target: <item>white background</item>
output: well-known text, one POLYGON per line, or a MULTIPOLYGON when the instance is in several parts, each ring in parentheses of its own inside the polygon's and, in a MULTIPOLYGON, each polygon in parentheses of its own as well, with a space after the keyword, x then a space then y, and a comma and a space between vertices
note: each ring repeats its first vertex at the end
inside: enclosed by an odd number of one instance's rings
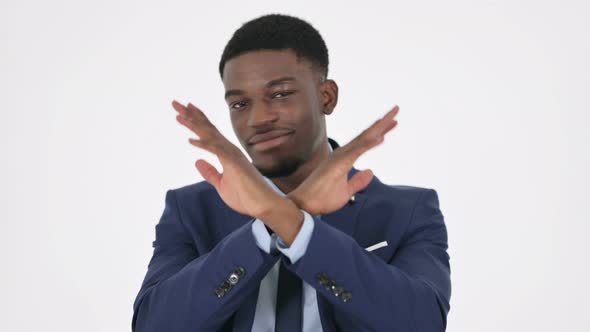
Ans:
POLYGON ((163 210, 165 191, 202 180, 193 163, 202 156, 219 167, 218 159, 186 142, 193 134, 176 122, 171 100, 195 103, 236 144, 217 68, 224 45, 241 24, 260 15, 275 12, 295 15, 311 22, 324 37, 330 53, 330 77, 340 85, 339 103, 328 121, 328 135, 343 145, 396 104, 400 105, 399 124, 379 146, 363 155, 354 166, 360 169, 371 168, 382 182, 435 188, 448 227, 453 290, 447 331, 588 331, 590 326, 588 243, 590 214, 588 204, 590 158, 589 154, 590 8, 587 1, 363 1, 361 6, 319 1, 264 2, 222 1, 0 1, 1 212, 0 273, 0 331, 130 331, 132 305, 151 257, 154 228, 163 210))

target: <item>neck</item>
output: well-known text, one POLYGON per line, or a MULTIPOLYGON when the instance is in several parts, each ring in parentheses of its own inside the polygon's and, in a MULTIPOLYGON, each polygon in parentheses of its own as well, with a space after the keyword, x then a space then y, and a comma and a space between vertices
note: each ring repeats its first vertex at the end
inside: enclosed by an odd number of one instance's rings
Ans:
POLYGON ((273 178, 272 181, 283 193, 287 194, 299 186, 324 160, 328 158, 332 152, 332 149, 327 140, 319 147, 310 160, 301 165, 294 173, 288 176, 273 178))

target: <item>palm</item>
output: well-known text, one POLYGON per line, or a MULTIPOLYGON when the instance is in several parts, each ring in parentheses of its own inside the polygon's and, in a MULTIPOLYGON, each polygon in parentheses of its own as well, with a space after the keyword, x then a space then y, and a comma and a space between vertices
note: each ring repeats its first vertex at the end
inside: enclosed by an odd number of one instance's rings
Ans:
POLYGON ((258 215, 255 207, 260 203, 256 201, 258 195, 254 195, 250 190, 237 190, 237 188, 251 188, 264 181, 260 176, 255 168, 244 157, 245 163, 240 160, 239 165, 233 160, 220 160, 223 166, 223 172, 220 177, 217 186, 218 193, 225 203, 234 210, 243 214, 250 215, 258 215))
POLYGON ((240 149, 226 139, 198 108, 191 104, 185 107, 174 101, 173 106, 179 113, 177 120, 198 135, 201 139, 188 139, 191 144, 208 151, 216 155, 223 167, 223 173, 219 173, 216 168, 206 161, 202 159, 197 160, 195 165, 205 180, 214 186, 220 196, 227 205, 237 212, 252 216, 257 216, 266 212, 274 204, 273 200, 279 197, 265 182, 261 175, 247 159, 240 149))
POLYGON ((317 168, 294 192, 295 196, 299 192, 307 193, 308 199, 301 203, 303 209, 314 214, 325 214, 339 209, 346 204, 350 197, 350 190, 347 175, 349 173, 337 164, 335 156, 332 156, 317 168))
POLYGON ((322 162, 319 167, 294 190, 288 195, 298 206, 312 214, 326 214, 337 210, 344 206, 351 196, 368 185, 372 178, 373 174, 371 170, 358 171, 349 181, 348 172, 360 155, 377 145, 383 142, 385 134, 396 126, 397 121, 393 120, 399 109, 397 106, 346 145, 335 150, 330 157, 322 162))

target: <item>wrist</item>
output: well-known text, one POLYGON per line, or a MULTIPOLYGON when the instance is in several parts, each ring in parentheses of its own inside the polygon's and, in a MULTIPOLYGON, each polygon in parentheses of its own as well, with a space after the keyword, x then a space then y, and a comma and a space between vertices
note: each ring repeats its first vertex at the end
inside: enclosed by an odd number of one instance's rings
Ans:
POLYGON ((318 204, 312 200, 306 200, 299 197, 305 197, 305 194, 300 195, 294 190, 285 196, 285 198, 289 199, 298 209, 303 210, 307 212, 312 215, 316 215, 321 213, 318 204))
POLYGON ((285 198, 280 196, 277 194, 273 194, 270 198, 264 199, 265 205, 258 210, 257 214, 253 216, 259 219, 264 220, 276 214, 276 209, 283 206, 286 203, 284 202, 285 198))
POLYGON ((296 193, 296 190, 293 190, 285 196, 285 198, 292 202, 297 208, 302 209, 302 202, 298 197, 296 193))
POLYGON ((280 197, 280 199, 274 201, 272 207, 268 209, 266 213, 262 214, 257 218, 261 220, 279 236, 280 236, 287 245, 290 245, 303 225, 304 216, 302 212, 293 201, 285 197, 280 197))
POLYGON ((282 196, 278 196, 270 200, 267 208, 266 208, 256 217, 264 221, 268 226, 267 220, 275 220, 273 219, 284 217, 289 215, 293 215, 299 212, 299 208, 291 199, 282 196))

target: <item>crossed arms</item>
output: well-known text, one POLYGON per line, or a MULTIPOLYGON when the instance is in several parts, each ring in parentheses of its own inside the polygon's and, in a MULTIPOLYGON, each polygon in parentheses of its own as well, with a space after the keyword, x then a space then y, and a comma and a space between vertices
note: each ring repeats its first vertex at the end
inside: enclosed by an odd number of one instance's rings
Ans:
MULTIPOLYGON (((413 212, 407 223, 401 244, 390 262, 386 262, 366 251, 349 235, 315 219, 306 254, 290 266, 300 277, 326 296, 336 308, 349 313, 359 327, 377 331, 385 331, 395 327, 402 331, 445 331, 450 295, 450 273, 447 252, 447 235, 436 192, 429 188, 415 194, 413 212), (339 278, 339 283, 363 289, 357 292, 353 301, 343 302, 334 295, 318 277, 319 270, 339 278), (342 257, 341 252, 350 254, 335 262, 333 257, 342 257)), ((134 305, 132 328, 136 332, 157 331, 191 331, 197 328, 204 331, 216 331, 222 329, 239 306, 252 294, 279 257, 259 249, 251 230, 252 220, 222 239, 211 251, 199 253, 180 213, 183 204, 195 204, 195 197, 184 202, 178 191, 167 191, 165 209, 157 226, 153 257, 148 266, 148 271, 134 305), (221 297, 216 297, 212 290, 219 282, 236 271, 244 271, 236 284, 221 297)), ((326 214, 341 208, 353 194, 365 187, 373 177, 370 170, 359 172, 348 181, 346 172, 358 156, 382 141, 385 133, 395 126, 396 108, 348 144, 340 148, 295 190, 285 197, 277 196, 236 147, 224 145, 229 143, 208 121, 202 112, 191 104, 187 107, 174 103, 179 115, 178 120, 200 136, 202 140, 191 140, 192 144, 217 154, 224 167, 224 173, 220 174, 207 162, 199 160, 196 165, 203 177, 215 188, 226 204, 236 211, 262 220, 290 246, 295 240, 303 222, 303 210, 311 215, 326 214), (308 198, 322 197, 322 200, 308 198)))

